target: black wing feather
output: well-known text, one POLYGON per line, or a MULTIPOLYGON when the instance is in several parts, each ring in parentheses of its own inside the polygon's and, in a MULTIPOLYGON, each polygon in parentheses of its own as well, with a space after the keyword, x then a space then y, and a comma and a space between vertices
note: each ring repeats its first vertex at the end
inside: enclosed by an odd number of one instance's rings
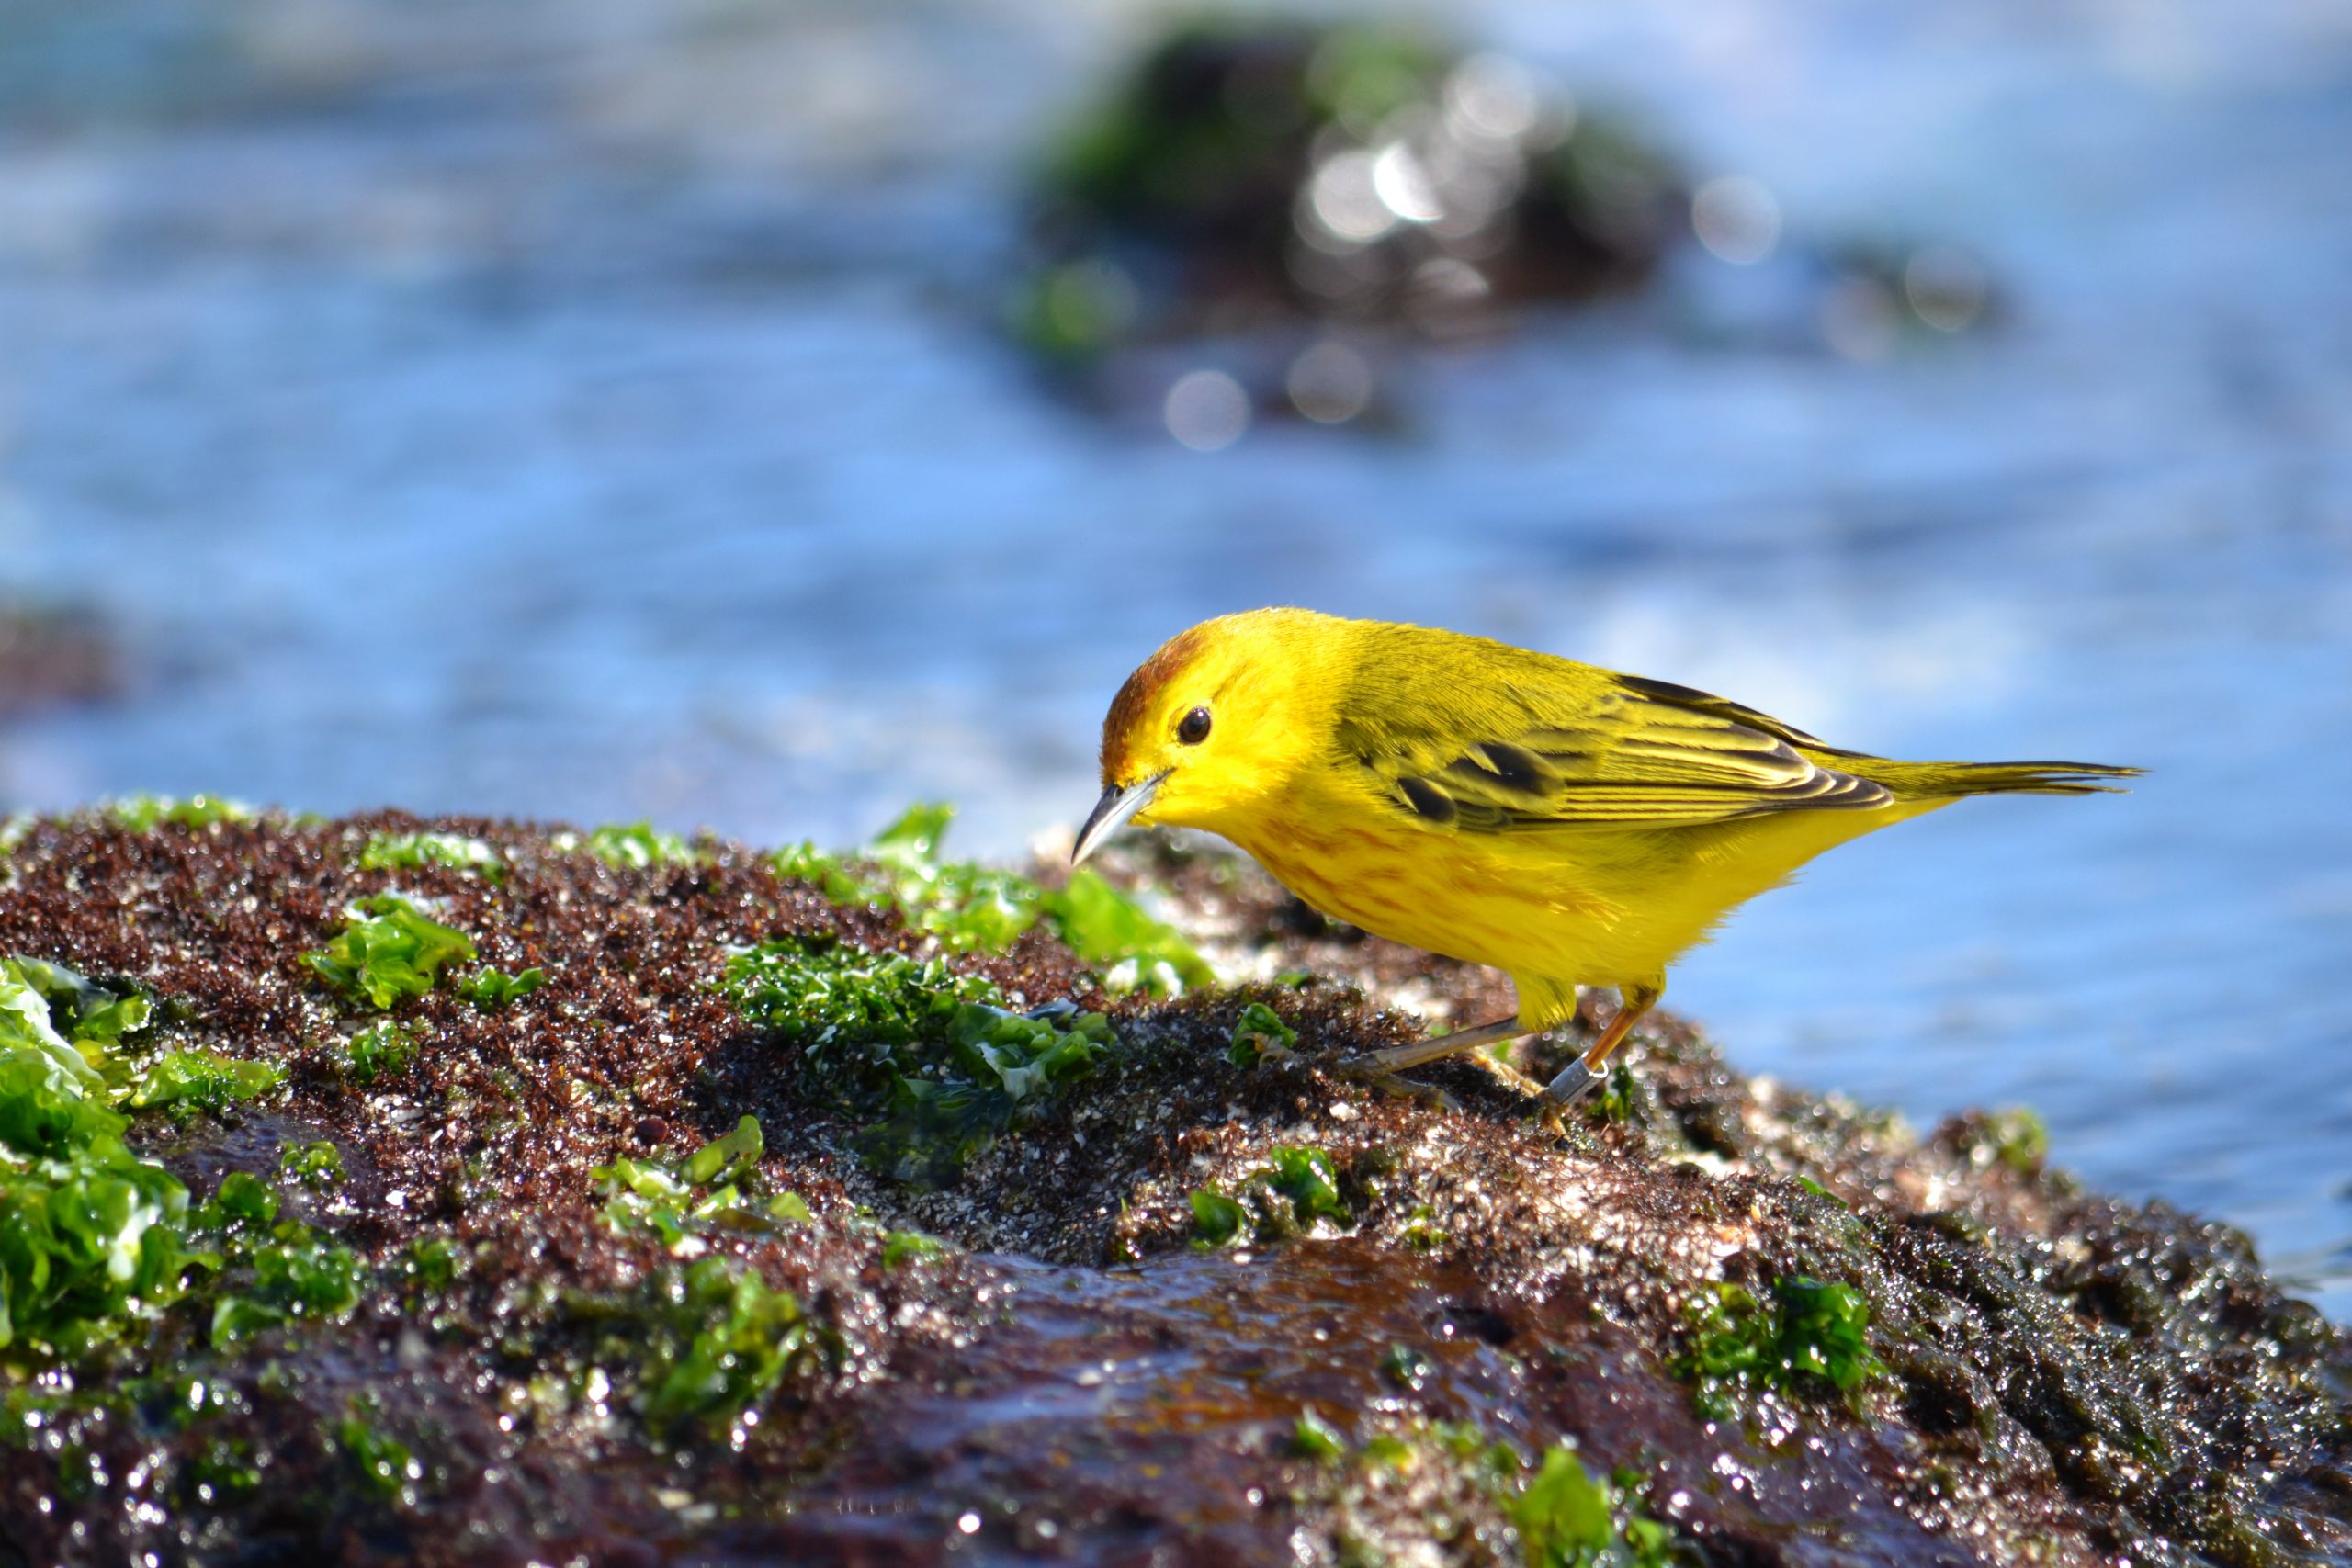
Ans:
POLYGON ((1688 687, 1635 677, 1614 677, 1595 700, 1546 704, 1518 684, 1506 690, 1524 721, 1497 726, 1515 731, 1469 740, 1434 721, 1400 739, 1392 726, 1340 725, 1340 744, 1374 775, 1376 788, 1430 827, 1472 832, 1510 832, 1578 826, 1648 829, 1722 823, 1792 810, 1866 809, 1886 806, 1894 797, 1884 785, 1805 755, 1861 759, 1754 710, 1688 687))

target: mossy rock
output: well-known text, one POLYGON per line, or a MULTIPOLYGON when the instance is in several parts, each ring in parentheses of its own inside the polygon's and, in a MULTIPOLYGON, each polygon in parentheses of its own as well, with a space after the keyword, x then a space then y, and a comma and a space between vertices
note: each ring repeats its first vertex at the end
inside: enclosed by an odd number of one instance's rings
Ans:
MULTIPOLYGON (((361 1561, 949 1558, 1494 1562, 2341 1562, 2352 1550, 2352 1351, 2337 1329, 2280 1292, 2234 1230, 2079 1190, 2020 1118, 1968 1118, 1921 1139, 1892 1118, 1746 1077, 1671 1018, 1638 1031, 1627 1076, 1556 1138, 1474 1064, 1438 1065, 1408 1100, 1339 1077, 1334 1063, 1424 1028, 1391 998, 1470 1019, 1498 1007, 1494 977, 1290 914, 1283 895, 1244 863, 1114 852, 1101 890, 939 862, 936 831, 892 861, 466 819, 296 820, 163 805, 23 824, 0 875, 0 952, 41 962, 12 973, 0 1121, 0 1202, 111 1179, 143 1210, 74 1207, 37 1281, 18 1226, 0 1247, 14 1327, 0 1360, 0 1563, 338 1554, 361 1561), (387 896, 472 949, 394 919, 401 983, 371 993, 348 935, 387 896), (1200 1193, 1239 1210, 1225 1235, 1202 1235, 1200 1193), (1202 964, 1276 983, 1204 984, 1202 964)), ((1583 1043, 1581 1025, 1534 1047, 1537 1069, 1583 1043)))

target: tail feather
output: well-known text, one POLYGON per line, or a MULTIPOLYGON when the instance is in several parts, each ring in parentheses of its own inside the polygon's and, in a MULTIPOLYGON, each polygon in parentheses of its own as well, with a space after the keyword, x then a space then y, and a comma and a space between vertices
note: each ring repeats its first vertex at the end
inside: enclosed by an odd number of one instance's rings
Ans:
POLYGON ((2137 777, 2144 772, 2139 768, 2065 761, 2012 761, 2005 762, 1884 762, 1860 769, 1849 764, 1846 769, 1882 783, 1900 795, 1917 798, 1953 797, 1984 794, 2023 793, 2070 795, 2124 792, 2120 786, 2093 781, 2137 777))

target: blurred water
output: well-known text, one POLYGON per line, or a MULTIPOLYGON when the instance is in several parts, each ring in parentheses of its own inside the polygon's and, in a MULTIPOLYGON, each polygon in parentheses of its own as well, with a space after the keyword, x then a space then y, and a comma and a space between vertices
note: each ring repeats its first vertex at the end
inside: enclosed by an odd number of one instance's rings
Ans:
POLYGON ((1869 6, 1481 6, 1462 27, 1646 112, 1700 167, 1760 178, 1797 234, 1952 238, 1989 256, 2009 307, 2000 330, 1867 362, 1769 343, 1786 278, 1691 261, 1652 299, 1430 360, 1409 384, 1400 436, 1265 426, 1208 456, 1045 399, 990 329, 1020 153, 1144 23, 1130 5, 418 5, 266 0, 214 7, 29 0, 0 17, 0 585, 96 603, 126 632, 142 675, 125 703, 23 724, 0 741, 0 797, 50 807, 128 790, 215 791, 327 811, 376 804, 710 826, 758 840, 854 839, 916 795, 964 802, 963 847, 1007 855, 1091 801, 1093 728, 1114 684, 1163 636, 1205 615, 1273 601, 1454 626, 1724 691, 1850 745, 1922 756, 2088 756, 2156 770, 2128 800, 1983 802, 1841 851, 1680 967, 1672 996, 1745 1063, 1934 1117, 1969 1103, 2028 1102, 2049 1116, 2058 1157, 2102 1186, 2164 1196, 2240 1224, 2340 1318, 2352 1304, 2352 8, 2318 4, 2000 5, 1898 17, 1869 6))

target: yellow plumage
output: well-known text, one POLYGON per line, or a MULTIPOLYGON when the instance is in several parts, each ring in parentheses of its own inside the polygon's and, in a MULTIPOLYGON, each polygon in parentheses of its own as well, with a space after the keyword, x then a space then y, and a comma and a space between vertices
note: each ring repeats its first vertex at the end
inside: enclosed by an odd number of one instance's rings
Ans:
POLYGON ((2135 771, 2075 763, 1905 763, 1839 750, 1758 712, 1705 694, 1451 632, 1272 608, 1211 620, 1173 637, 1127 680, 1105 719, 1102 753, 1104 796, 1079 847, 1081 855, 1121 820, 1202 828, 1231 840, 1313 907, 1385 937, 1510 973, 1521 997, 1516 1028, 1479 1031, 1484 1038, 1551 1028, 1574 1013, 1577 985, 1621 987, 1624 1024, 1657 999, 1668 964, 1736 908, 1834 845, 1978 793, 2096 791, 2089 779, 2135 771))

